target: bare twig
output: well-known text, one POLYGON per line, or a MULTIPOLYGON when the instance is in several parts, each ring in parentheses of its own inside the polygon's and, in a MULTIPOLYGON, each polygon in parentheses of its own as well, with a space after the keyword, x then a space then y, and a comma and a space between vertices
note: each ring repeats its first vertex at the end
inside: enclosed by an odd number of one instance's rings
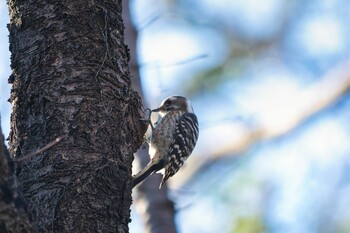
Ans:
POLYGON ((165 62, 157 62, 140 64, 139 66, 142 67, 144 67, 148 69, 155 69, 169 67, 178 66, 190 63, 191 62, 206 58, 208 57, 208 54, 200 54, 189 58, 177 61, 165 62))
POLYGON ((19 162, 30 159, 34 157, 39 154, 44 152, 56 145, 65 139, 65 137, 66 136, 62 135, 49 143, 43 147, 34 152, 24 156, 20 158, 15 158, 14 160, 15 162, 19 162))

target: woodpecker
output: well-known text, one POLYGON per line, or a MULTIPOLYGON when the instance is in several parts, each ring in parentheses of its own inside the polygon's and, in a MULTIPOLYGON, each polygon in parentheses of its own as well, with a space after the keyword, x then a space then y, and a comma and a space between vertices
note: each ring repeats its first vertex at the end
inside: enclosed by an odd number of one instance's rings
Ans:
POLYGON ((191 154, 196 144, 199 134, 197 117, 194 113, 190 102, 187 98, 180 96, 170 96, 161 103, 160 107, 156 108, 151 112, 158 112, 160 118, 152 129, 149 152, 151 160, 145 168, 139 173, 133 177, 133 187, 134 187, 150 175, 156 172, 161 172, 163 175, 159 188, 180 169, 185 161, 191 154))

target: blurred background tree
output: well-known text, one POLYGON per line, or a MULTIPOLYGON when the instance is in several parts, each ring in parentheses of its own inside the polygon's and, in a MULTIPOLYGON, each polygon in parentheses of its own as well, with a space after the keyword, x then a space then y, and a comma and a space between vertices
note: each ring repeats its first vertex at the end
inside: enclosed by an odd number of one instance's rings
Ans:
MULTIPOLYGON (((169 95, 178 94, 188 96, 192 101, 200 122, 200 138, 196 149, 184 169, 169 182, 171 199, 175 201, 177 229, 183 233, 212 233, 216 232, 245 233, 265 232, 274 233, 350 233, 350 190, 349 175, 350 97, 348 91, 350 84, 350 64, 349 60, 350 44, 350 2, 345 0, 312 0, 306 1, 284 0, 184 0, 172 1, 150 0, 134 0, 130 2, 132 20, 138 31, 138 61, 141 77, 141 84, 146 101, 152 107, 159 105, 160 101, 169 95)), ((1 91, 2 128, 7 136, 9 126, 8 86, 6 82, 9 75, 9 59, 4 52, 0 59, 1 91)), ((7 8, 1 3, 1 16, 0 41, 1 51, 7 51, 7 8)), ((133 211, 133 221, 130 225, 130 232, 136 233, 143 232, 142 225, 133 211)))

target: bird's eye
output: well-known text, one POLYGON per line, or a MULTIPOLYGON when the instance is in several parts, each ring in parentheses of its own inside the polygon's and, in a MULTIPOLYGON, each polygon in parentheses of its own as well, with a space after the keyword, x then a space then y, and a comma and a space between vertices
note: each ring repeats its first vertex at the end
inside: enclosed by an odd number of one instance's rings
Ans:
POLYGON ((172 104, 172 100, 168 99, 169 100, 166 100, 164 104, 167 105, 167 106, 172 104))

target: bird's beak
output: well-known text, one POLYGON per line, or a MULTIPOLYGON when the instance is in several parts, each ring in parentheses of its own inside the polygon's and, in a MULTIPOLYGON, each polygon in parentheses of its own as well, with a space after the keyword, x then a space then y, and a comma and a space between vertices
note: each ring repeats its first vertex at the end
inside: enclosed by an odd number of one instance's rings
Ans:
POLYGON ((160 106, 159 108, 153 109, 152 112, 158 112, 162 110, 160 106))

